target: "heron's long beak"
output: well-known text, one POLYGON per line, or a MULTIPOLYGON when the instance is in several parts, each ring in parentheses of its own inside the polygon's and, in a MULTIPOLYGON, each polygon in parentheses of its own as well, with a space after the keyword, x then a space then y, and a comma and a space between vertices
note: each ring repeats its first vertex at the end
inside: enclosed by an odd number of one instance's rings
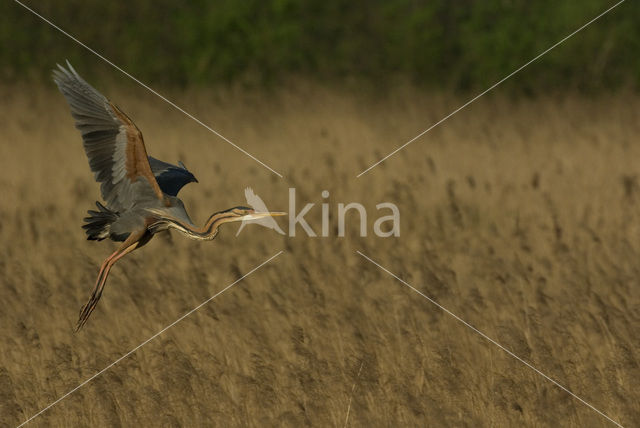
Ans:
POLYGON ((254 213, 243 216, 237 219, 239 220, 246 221, 251 220, 255 220, 267 217, 282 216, 286 215, 288 213, 282 212, 254 212, 254 213))

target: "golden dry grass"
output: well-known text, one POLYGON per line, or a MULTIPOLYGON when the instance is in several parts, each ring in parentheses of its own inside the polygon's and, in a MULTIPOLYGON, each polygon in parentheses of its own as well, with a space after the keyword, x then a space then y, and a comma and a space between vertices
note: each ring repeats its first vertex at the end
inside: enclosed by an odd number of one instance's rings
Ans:
POLYGON ((100 263, 116 245, 85 241, 79 224, 98 194, 64 100, 51 88, 1 88, 1 94, 0 246, 0 423, 17 425, 275 253, 285 253, 31 422, 31 426, 344 426, 349 406, 349 426, 610 426, 606 420, 356 254, 359 249, 624 425, 632 426, 640 421, 640 178, 640 100, 633 96, 599 97, 549 97, 525 102, 487 96, 358 180, 358 172, 459 105, 464 99, 418 93, 408 88, 388 97, 375 98, 300 85, 285 93, 250 95, 247 91, 168 93, 181 105, 286 176, 278 178, 139 87, 105 90, 136 122, 144 133, 150 154, 169 161, 183 160, 201 181, 181 194, 194 219, 200 222, 212 211, 244 203, 243 188, 251 185, 273 210, 288 210, 288 187, 297 187, 298 204, 317 203, 308 220, 319 230, 321 190, 329 190, 332 215, 338 202, 358 201, 368 207, 370 232, 379 201, 394 201, 401 210, 401 238, 359 238, 357 221, 350 219, 347 237, 285 237, 254 225, 235 238, 236 226, 227 226, 213 243, 196 243, 174 233, 171 240, 159 238, 116 264, 99 306, 82 333, 72 333, 78 310, 88 297, 100 263))

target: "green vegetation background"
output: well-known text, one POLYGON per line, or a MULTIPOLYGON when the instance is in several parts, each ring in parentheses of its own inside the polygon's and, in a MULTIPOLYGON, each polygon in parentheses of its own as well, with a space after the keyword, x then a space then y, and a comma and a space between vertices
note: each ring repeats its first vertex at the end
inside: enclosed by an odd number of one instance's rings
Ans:
MULTIPOLYGON (((421 86, 463 90, 487 87, 576 29, 612 5, 616 1, 590 0, 452 0, 448 1, 276 0, 169 1, 165 0, 109 1, 87 1, 23 0, 26 4, 142 80, 174 85, 212 85, 233 82, 250 82, 262 85, 284 84, 292 76, 340 82, 361 81, 378 85, 404 79, 421 86)), ((526 78, 507 83, 513 89, 521 90, 566 88, 590 91, 622 87, 640 88, 640 2, 629 0, 532 66, 526 78)), ((99 60, 12 1, 6 0, 0 4, 0 72, 5 81, 40 79, 49 74, 53 64, 68 59, 87 76, 97 72, 99 60)))

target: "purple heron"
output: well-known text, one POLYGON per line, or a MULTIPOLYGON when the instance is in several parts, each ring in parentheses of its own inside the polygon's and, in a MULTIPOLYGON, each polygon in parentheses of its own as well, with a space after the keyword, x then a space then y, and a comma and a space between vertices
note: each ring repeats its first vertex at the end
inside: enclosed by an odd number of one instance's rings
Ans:
POLYGON ((171 229, 175 229, 195 240, 213 240, 222 224, 286 214, 270 212, 257 212, 252 208, 239 206, 212 214, 201 228, 194 225, 177 193, 186 184, 197 181, 181 162, 177 166, 155 159, 147 155, 141 132, 127 115, 78 75, 67 61, 68 70, 60 65, 53 72, 54 81, 68 102, 76 127, 81 133, 84 149, 97 182, 101 183, 101 193, 105 203, 96 202, 98 211, 90 210, 83 226, 89 240, 102 240, 107 238, 123 243, 101 265, 93 291, 87 303, 82 307, 76 327, 76 331, 81 329, 95 308, 101 296, 109 273, 114 264, 123 257, 146 244, 157 233, 171 229))

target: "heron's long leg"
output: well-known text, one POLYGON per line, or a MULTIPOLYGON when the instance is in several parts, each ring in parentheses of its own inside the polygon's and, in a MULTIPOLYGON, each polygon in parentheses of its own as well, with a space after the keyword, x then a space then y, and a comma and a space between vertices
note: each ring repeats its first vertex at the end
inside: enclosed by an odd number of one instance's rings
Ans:
POLYGON ((146 231, 144 231, 137 233, 132 233, 115 252, 106 259, 101 266, 96 283, 91 296, 86 304, 82 307, 75 330, 79 331, 83 326, 95 308, 100 298, 105 285, 109 273, 111 268, 115 263, 115 262, 140 246, 143 237, 146 231))

